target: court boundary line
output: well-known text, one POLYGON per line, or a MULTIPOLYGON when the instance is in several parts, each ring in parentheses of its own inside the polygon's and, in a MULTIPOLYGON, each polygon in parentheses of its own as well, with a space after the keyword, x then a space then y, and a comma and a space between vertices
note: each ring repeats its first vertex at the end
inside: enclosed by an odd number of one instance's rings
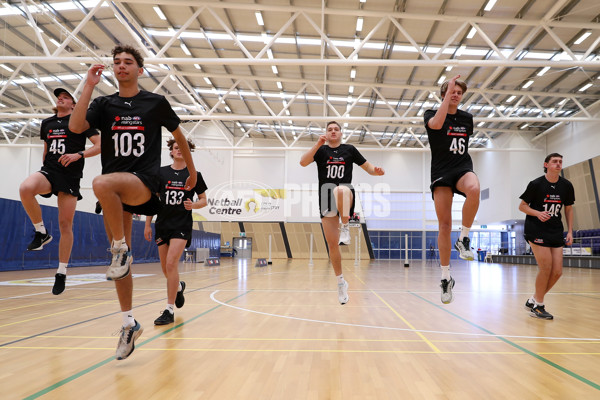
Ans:
MULTIPOLYGON (((558 364, 511 341, 500 335, 494 335, 499 339, 511 346, 533 357, 558 370, 595 389, 600 390, 600 385, 558 364)), ((435 303, 416 294, 412 294, 416 297, 424 301, 472 326, 492 334, 494 333, 470 321, 435 303)))
MULTIPOLYGON (((75 380, 76 379, 105 365, 112 361, 118 362, 113 355, 111 357, 97 363, 83 370, 57 382, 35 393, 24 398, 24 400, 31 400, 36 399, 75 380)), ((199 318, 221 307, 220 305, 217 305, 177 325, 163 331, 153 336, 138 344, 135 348, 139 348, 161 337, 168 333, 194 321, 199 318)), ((228 301, 232 301, 251 292, 251 289, 245 292, 228 300, 228 301)))
MULTIPOLYGON (((12 341, 13 342, 0 343, 0 348, 9 345, 34 338, 65 329, 82 324, 97 320, 103 318, 115 315, 121 313, 121 311, 117 311, 110 313, 106 314, 89 319, 46 331, 42 332, 12 341)), ((201 288, 190 290, 186 293, 192 293, 198 291, 202 291, 223 283, 226 283, 237 279, 239 278, 235 277, 224 281, 205 286, 201 288)), ((167 298, 165 297, 159 299, 151 301, 138 305, 134 306, 133 309, 144 307, 148 305, 162 301, 163 301, 167 298)))
POLYGON ((258 311, 221 302, 214 296, 221 290, 216 290, 210 294, 211 300, 218 304, 241 311, 279 318, 308 322, 345 326, 396 331, 414 332, 453 335, 489 337, 505 338, 532 339, 557 340, 583 341, 592 342, 600 342, 600 338, 586 338, 552 337, 529 336, 515 335, 504 335, 489 333, 479 333, 459 332, 441 331, 417 329, 400 328, 383 326, 358 324, 312 319, 289 316, 258 311))

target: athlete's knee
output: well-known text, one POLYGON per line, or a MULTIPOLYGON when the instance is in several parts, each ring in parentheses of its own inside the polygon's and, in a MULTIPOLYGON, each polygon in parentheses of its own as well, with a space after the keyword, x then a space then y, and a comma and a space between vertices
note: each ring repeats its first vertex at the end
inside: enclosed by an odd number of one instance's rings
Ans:
POLYGON ((108 181, 104 175, 99 175, 95 177, 94 178, 92 182, 92 187, 94 191, 100 191, 104 189, 108 186, 108 181))
POLYGON ((562 271, 557 272, 553 271, 552 274, 551 278, 554 280, 556 280, 560 279, 562 275, 562 271))
POLYGON ((447 234, 451 232, 452 226, 451 222, 447 222, 441 221, 439 223, 439 230, 440 234, 444 233, 447 234))
POLYGON ((563 272, 562 268, 553 268, 551 273, 551 277, 554 279, 558 279, 562 276, 563 272))
POLYGON ((479 182, 476 181, 471 183, 465 187, 464 192, 467 196, 468 197, 479 198, 480 192, 480 187, 479 182))
POLYGON ((20 196, 21 198, 26 197, 33 197, 38 193, 35 193, 35 188, 33 185, 26 181, 25 181, 20 184, 19 189, 20 196))
POLYGON ((59 218, 59 229, 61 233, 62 236, 64 234, 62 233, 67 233, 72 232, 72 220, 67 218, 62 217, 64 218, 59 218))
POLYGON ((174 260, 172 261, 167 261, 166 267, 166 271, 168 275, 171 275, 173 272, 178 270, 178 260, 174 260))

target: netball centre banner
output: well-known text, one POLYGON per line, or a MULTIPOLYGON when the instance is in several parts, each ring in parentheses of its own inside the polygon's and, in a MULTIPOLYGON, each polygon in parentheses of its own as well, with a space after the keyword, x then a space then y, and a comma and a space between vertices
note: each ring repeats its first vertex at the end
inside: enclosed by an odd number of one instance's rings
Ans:
POLYGON ((208 205, 200 210, 194 210, 194 214, 200 215, 199 219, 209 221, 285 221, 285 216, 284 211, 285 189, 276 189, 265 187, 256 182, 238 182, 237 188, 231 188, 231 184, 223 184, 213 188, 209 188, 206 193, 208 205), (248 188, 239 188, 243 186, 248 188))
MULTIPOLYGON (((207 190, 207 206, 198 210, 193 210, 194 220, 211 221, 251 221, 274 222, 320 222, 319 200, 328 197, 319 195, 319 187, 318 183, 302 184, 286 184, 283 189, 279 189, 268 187, 257 182, 247 181, 237 181, 233 184, 225 183, 207 190)), ((373 187, 363 184, 355 186, 355 201, 354 212, 360 216, 362 222, 368 216, 382 217, 389 216, 390 205, 384 194, 389 192, 389 186, 379 184, 373 187), (365 192, 371 200, 369 209, 363 212, 361 197, 365 192)), ((320 189, 327 190, 327 186, 320 189)))

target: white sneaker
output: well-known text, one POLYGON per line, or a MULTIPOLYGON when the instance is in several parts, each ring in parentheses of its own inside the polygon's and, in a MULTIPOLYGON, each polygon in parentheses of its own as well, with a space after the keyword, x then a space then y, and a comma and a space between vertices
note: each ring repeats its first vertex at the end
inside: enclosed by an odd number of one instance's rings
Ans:
POLYGON ((121 360, 125 359, 133 352, 135 348, 134 344, 136 339, 142 334, 143 330, 139 322, 135 321, 135 325, 128 328, 122 327, 120 331, 120 335, 118 345, 116 351, 116 359, 121 360))
POLYGON ((349 228, 349 224, 342 224, 340 229, 340 233, 339 244, 342 245, 349 245, 351 240, 351 238, 349 228))
POLYGON ((349 299, 348 292, 347 294, 348 289, 348 285, 346 281, 344 279, 344 282, 338 284, 338 298, 339 302, 343 305, 347 303, 349 299))
POLYGON ((111 248, 111 252, 113 255, 111 264, 106 272, 106 276, 107 280, 118 280, 122 279, 128 275, 130 271, 130 266, 132 262, 132 256, 130 251, 126 244, 123 244, 122 247, 117 249, 111 248))
POLYGON ((474 255, 470 248, 470 241, 469 237, 465 237, 462 241, 459 239, 455 242, 454 246, 459 253, 459 257, 464 260, 471 261, 475 260, 474 259, 474 255))
POLYGON ((441 300, 443 304, 448 304, 452 302, 453 300, 453 294, 452 290, 455 284, 455 282, 453 278, 451 276, 450 280, 443 279, 440 286, 441 288, 441 300))

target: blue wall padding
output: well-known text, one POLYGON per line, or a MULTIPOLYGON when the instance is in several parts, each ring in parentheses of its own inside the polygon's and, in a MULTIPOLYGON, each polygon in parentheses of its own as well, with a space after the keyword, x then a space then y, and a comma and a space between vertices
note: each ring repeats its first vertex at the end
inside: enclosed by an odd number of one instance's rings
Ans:
POLYGON ((220 257, 221 236, 220 234, 195 230, 193 230, 191 244, 190 248, 208 248, 210 257, 220 257))
MULTIPOLYGON (((58 221, 58 211, 57 207, 41 206, 44 224, 49 233, 53 236, 53 240, 40 251, 26 251, 27 247, 34 235, 34 229, 20 202, 14 200, 0 199, 0 271, 11 270, 58 268, 58 247, 60 236, 58 221)), ((85 266, 109 265, 111 257, 108 240, 106 235, 102 216, 91 213, 76 211, 73 223, 74 241, 69 265, 78 267, 85 266)), ((132 231, 132 246, 134 263, 159 262, 157 247, 153 242, 148 242, 143 238, 144 221, 134 221, 132 231)))
MULTIPOLYGON (((0 199, 0 271, 51 268, 58 268, 58 247, 60 236, 58 221, 58 211, 57 207, 41 206, 44 224, 46 228, 53 237, 52 241, 39 251, 27 251, 26 248, 33 238, 34 232, 32 224, 19 201, 4 199, 0 199)), ((106 236, 102 215, 76 211, 73 223, 74 242, 69 265, 78 267, 85 266, 109 265, 111 257, 108 240, 106 236)), ((138 263, 159 262, 157 247, 153 241, 149 242, 144 239, 144 219, 140 221, 133 221, 132 240, 133 262, 138 263)), ((201 231, 193 231, 192 247, 209 248, 211 256, 218 256, 220 249, 220 235, 201 231)))

